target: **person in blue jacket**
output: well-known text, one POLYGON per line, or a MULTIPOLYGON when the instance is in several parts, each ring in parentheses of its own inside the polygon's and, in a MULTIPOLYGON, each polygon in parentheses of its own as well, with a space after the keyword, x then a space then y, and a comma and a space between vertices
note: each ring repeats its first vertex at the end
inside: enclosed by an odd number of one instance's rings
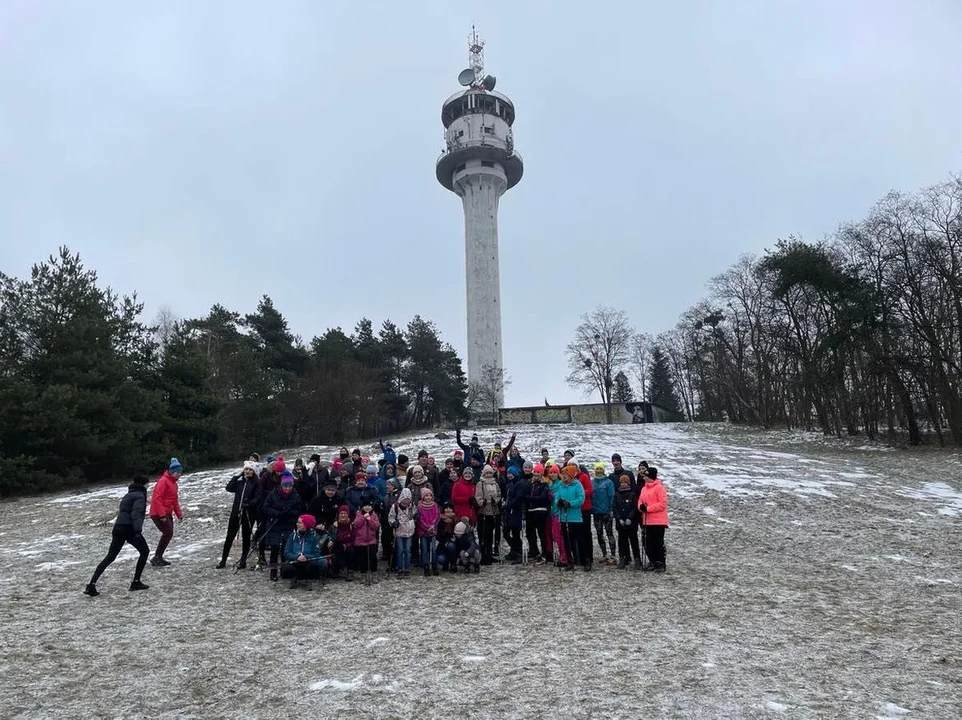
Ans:
MULTIPOLYGON (((366 477, 368 486, 374 488, 377 493, 378 499, 383 503, 387 493, 387 487, 386 483, 387 477, 383 472, 379 474, 378 470, 374 464, 368 464, 366 467, 366 477)), ((387 468, 387 463, 383 466, 387 468)))
POLYGON ((295 528, 287 537, 284 547, 283 557, 284 561, 280 570, 282 578, 291 580, 291 589, 303 584, 307 590, 312 589, 312 581, 320 578, 326 570, 326 560, 322 555, 320 544, 320 537, 315 530, 315 518, 308 514, 303 514, 297 519, 295 528))
POLYGON ((606 473, 605 463, 597 462, 595 466, 592 482, 592 519, 603 558, 602 562, 610 565, 618 563, 615 557, 617 551, 614 538, 612 513, 615 490, 614 483, 606 473))
POLYGON ((581 532, 582 514, 581 508, 585 501, 585 489, 577 479, 578 469, 576 465, 566 465, 563 471, 563 479, 557 483, 554 489, 553 502, 557 510, 558 516, 560 522, 561 536, 565 546, 567 563, 561 570, 566 571, 574 571, 576 563, 582 564, 586 571, 590 570, 591 565, 582 561, 578 556, 580 548, 579 536, 581 532))
POLYGON ((397 462, 397 455, 390 442, 386 444, 381 439, 379 442, 381 451, 383 455, 384 463, 396 466, 397 462))

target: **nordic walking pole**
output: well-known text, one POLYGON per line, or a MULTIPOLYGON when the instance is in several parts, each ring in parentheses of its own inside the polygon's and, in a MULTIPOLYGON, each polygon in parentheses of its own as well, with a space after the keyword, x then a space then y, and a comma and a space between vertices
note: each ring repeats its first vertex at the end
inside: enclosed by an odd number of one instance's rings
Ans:
POLYGON ((646 513, 643 511, 641 519, 642 523, 641 528, 641 549, 642 569, 644 570, 646 566, 651 564, 650 559, 647 554, 646 547, 646 513))
MULTIPOLYGON (((277 522, 277 517, 274 520, 260 536, 260 537, 253 540, 251 549, 245 559, 245 560, 249 560, 251 556, 256 552, 259 544, 266 536, 277 522)), ((239 571, 239 562, 234 565, 234 575, 239 571)))

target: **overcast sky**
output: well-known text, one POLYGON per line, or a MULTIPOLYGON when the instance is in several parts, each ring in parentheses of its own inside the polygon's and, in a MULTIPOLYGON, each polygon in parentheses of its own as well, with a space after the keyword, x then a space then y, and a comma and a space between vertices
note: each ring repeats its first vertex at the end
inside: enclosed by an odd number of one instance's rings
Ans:
POLYGON ((436 183, 434 164, 443 145, 440 105, 459 88, 455 77, 467 63, 467 36, 473 22, 486 42, 486 68, 516 105, 515 140, 525 162, 524 180, 501 199, 500 228, 504 356, 509 376, 508 404, 576 401, 582 395, 566 387, 564 349, 581 315, 602 303, 626 310, 638 330, 664 331, 704 293, 705 283, 747 252, 758 252, 791 233, 817 240, 844 221, 861 218, 888 189, 914 190, 962 169, 962 4, 956 0, 899 2, 610 2, 591 4, 559 2, 126 2, 6 0, 0 4, 0 271, 18 276, 65 243, 120 293, 139 292, 148 320, 165 304, 181 317, 204 315, 214 302, 248 313, 266 292, 305 341, 335 325, 350 331, 361 316, 405 324, 416 312, 433 321, 464 358, 465 320, 463 219, 460 200, 436 183))

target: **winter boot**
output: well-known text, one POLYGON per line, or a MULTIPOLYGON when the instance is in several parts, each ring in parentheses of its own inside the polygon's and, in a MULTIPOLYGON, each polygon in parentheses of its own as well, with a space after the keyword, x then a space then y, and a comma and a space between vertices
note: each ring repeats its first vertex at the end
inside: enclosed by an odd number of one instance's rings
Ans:
POLYGON ((165 567, 170 565, 171 563, 160 556, 154 555, 150 560, 150 565, 157 567, 165 567))
POLYGON ((644 568, 641 559, 635 559, 634 564, 635 569, 638 570, 643 570, 644 568))
POLYGON ((663 573, 667 572, 666 564, 662 563, 656 563, 654 566, 654 571, 657 573, 663 573))
POLYGON ((279 578, 278 577, 277 569, 275 568, 274 568, 270 570, 270 580, 273 582, 277 582, 279 578))
POLYGON ((353 582, 354 578, 354 574, 353 570, 347 570, 345 581, 349 582, 353 582))
POLYGON ((429 577, 431 573, 430 574, 430 569, 428 565, 423 566, 423 573, 424 577, 429 577))
POLYGON ((305 580, 302 584, 303 588, 307 591, 313 591, 314 587, 314 581, 312 580, 305 580))
POLYGON ((91 597, 95 597, 100 594, 93 583, 88 583, 82 593, 91 597))
POLYGON ((627 569, 629 562, 629 558, 622 556, 618 564, 618 569, 627 569))
POLYGON ((130 585, 129 590, 132 591, 146 590, 150 587, 139 580, 134 580, 130 585))
POLYGON ((237 565, 237 569, 245 569, 247 566, 246 562, 246 558, 240 561, 237 565))
POLYGON ((226 568, 226 562, 227 561, 223 560, 215 566, 215 569, 222 569, 226 568))
POLYGON ((435 564, 431 566, 431 571, 433 576, 438 576, 439 574, 439 569, 437 564, 435 564))
POLYGON ((299 586, 300 582, 297 578, 295 578, 291 580, 290 585, 290 589, 295 589, 299 586))

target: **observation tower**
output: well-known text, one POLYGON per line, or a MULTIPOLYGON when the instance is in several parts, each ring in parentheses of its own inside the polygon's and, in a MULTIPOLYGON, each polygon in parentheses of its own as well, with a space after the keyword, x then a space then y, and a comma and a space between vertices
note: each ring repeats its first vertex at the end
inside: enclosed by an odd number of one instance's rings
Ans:
MULTIPOLYGON (((515 150, 512 125, 515 119, 515 107, 507 96, 494 91, 495 77, 484 74, 484 44, 473 30, 469 43, 469 67, 459 74, 458 81, 465 88, 444 101, 441 116, 445 137, 445 149, 437 161, 436 174, 439 183, 462 198, 465 224, 468 382, 483 382, 486 374, 494 371, 500 379, 503 366, 498 239, 498 209, 501 195, 520 181, 523 173, 523 161, 515 150)), ((498 407, 503 406, 503 393, 499 392, 498 407)))

